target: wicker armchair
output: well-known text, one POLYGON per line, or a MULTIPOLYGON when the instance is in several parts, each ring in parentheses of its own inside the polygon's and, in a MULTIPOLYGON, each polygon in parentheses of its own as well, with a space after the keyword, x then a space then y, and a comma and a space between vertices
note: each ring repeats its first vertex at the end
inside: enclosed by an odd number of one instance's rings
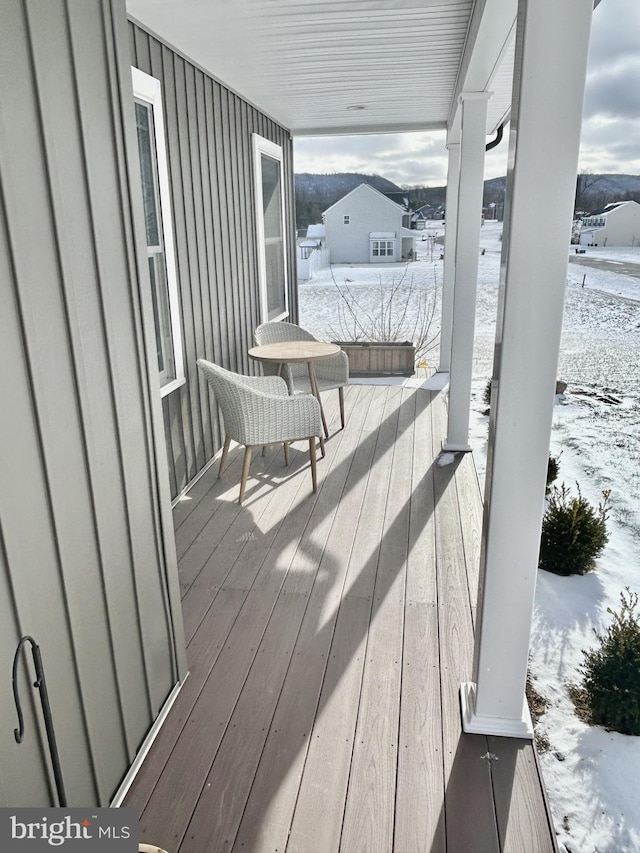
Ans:
MULTIPOLYGON (((348 384, 349 374, 348 357, 343 351, 334 356, 315 363, 314 370, 319 392, 338 388, 339 395, 341 426, 345 427, 343 387, 348 384)), ((255 332, 255 340, 258 345, 300 340, 317 340, 313 335, 295 324, 284 322, 271 322, 260 325, 255 332)), ((311 393, 307 366, 303 364, 284 364, 283 375, 291 393, 311 393)), ((274 373, 278 370, 276 365, 263 364, 265 372, 274 373)))
POLYGON ((315 438, 322 434, 320 407, 317 400, 310 394, 302 396, 289 396, 286 382, 280 377, 249 377, 230 372, 210 362, 200 359, 196 362, 212 389, 221 411, 224 424, 225 438, 218 475, 221 475, 227 456, 231 439, 245 446, 245 451, 238 503, 242 503, 254 447, 275 443, 283 443, 286 463, 288 464, 288 442, 305 439, 309 441, 309 449, 313 491, 317 489, 315 438))

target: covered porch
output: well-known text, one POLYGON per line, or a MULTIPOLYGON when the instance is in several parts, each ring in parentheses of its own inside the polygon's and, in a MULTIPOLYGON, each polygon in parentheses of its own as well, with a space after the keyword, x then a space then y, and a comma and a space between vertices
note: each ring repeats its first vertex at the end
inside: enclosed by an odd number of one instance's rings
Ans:
POLYGON ((211 466, 173 510, 190 672, 123 803, 140 811, 140 840, 157 844, 171 853, 211 853, 215 851, 417 851, 553 851, 554 835, 532 741, 462 733, 459 688, 471 672, 480 556, 481 499, 472 456, 459 453, 452 464, 438 465, 447 427, 446 393, 422 387, 351 385, 346 390, 347 428, 340 432, 336 393, 325 395, 330 431, 326 458, 318 464, 318 494, 313 494, 303 445, 285 468, 281 449, 273 448, 255 460, 244 506, 237 505, 240 448, 220 480, 211 466))

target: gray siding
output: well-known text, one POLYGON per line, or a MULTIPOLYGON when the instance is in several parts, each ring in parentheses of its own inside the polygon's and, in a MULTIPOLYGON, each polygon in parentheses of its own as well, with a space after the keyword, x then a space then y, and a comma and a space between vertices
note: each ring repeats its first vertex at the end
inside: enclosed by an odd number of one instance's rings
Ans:
POLYGON ((285 200, 288 229, 288 270, 290 313, 294 322, 297 316, 292 143, 288 132, 164 44, 131 22, 129 36, 132 65, 161 81, 166 128, 185 362, 186 384, 163 398, 164 416, 172 495, 176 495, 195 477, 221 445, 219 421, 207 389, 195 366, 200 356, 240 373, 256 372, 246 352, 252 344, 254 328, 261 322, 257 264, 252 133, 257 133, 283 147, 284 157, 285 200))
POLYGON ((68 799, 72 805, 107 804, 184 666, 181 614, 176 607, 175 548, 166 509, 169 501, 161 409, 145 366, 149 311, 140 282, 146 268, 133 221, 142 215, 128 187, 138 181, 124 0, 4 0, 0 5, 0 92, 0 370, 3 399, 0 409, 0 668, 0 805, 42 805, 53 802, 48 767, 33 690, 23 670, 21 689, 27 712, 25 743, 19 746, 12 740, 15 718, 10 687, 12 653, 21 634, 32 634, 42 648, 68 799))

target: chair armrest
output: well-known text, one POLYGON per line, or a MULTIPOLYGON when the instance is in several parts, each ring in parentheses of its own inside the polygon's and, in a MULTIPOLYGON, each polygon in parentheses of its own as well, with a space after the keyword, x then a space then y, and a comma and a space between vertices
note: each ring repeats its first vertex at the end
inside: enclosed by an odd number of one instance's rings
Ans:
POLYGON ((248 387, 266 394, 273 394, 279 396, 288 396, 289 392, 286 381, 282 377, 276 376, 242 376, 238 375, 236 378, 242 384, 248 387))

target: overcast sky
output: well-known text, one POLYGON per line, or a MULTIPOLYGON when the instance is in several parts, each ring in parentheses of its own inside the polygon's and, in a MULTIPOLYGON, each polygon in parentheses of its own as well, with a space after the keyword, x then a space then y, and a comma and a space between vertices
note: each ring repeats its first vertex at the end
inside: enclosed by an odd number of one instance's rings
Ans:
MULTIPOLYGON (((591 40, 580 157, 580 169, 598 173, 640 174, 640 0, 603 0, 594 12, 591 40)), ((337 172, 357 172, 382 175, 400 185, 418 185, 437 186, 446 184, 447 155, 444 132, 335 137, 298 138, 294 143, 296 172, 328 173, 337 172)), ((506 132, 502 143, 486 155, 485 176, 489 178, 505 175, 508 136, 506 132)))

